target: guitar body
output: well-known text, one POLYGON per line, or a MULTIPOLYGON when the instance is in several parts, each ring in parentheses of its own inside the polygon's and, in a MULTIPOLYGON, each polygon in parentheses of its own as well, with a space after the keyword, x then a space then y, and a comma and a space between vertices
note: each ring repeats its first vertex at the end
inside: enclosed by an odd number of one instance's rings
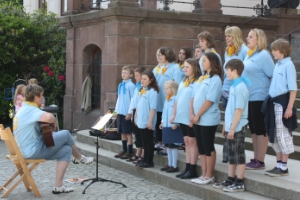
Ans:
POLYGON ((41 122, 40 123, 41 129, 42 135, 43 135, 46 146, 47 147, 51 147, 55 145, 54 142, 52 135, 52 128, 50 124, 49 123, 41 122))

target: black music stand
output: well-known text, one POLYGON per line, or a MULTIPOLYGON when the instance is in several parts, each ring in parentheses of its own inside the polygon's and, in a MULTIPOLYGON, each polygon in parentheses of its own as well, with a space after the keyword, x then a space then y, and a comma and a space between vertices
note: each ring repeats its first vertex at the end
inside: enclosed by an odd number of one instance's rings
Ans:
MULTIPOLYGON (((86 181, 91 181, 93 182, 89 183, 83 191, 82 194, 85 194, 86 189, 92 184, 99 181, 104 182, 109 182, 122 185, 122 186, 126 188, 128 187, 124 184, 120 182, 116 182, 114 181, 101 178, 98 175, 98 151, 100 147, 98 137, 99 139, 99 134, 97 134, 97 141, 95 142, 96 146, 96 164, 97 162, 96 169, 96 176, 95 178, 91 178, 83 181, 81 183, 82 186, 86 181)), ((114 115, 109 111, 108 113, 101 118, 99 118, 95 124, 92 128, 92 129, 96 129, 98 130, 103 129, 106 124, 111 118, 114 115)), ((114 122, 114 121, 107 127, 109 128, 114 122)))

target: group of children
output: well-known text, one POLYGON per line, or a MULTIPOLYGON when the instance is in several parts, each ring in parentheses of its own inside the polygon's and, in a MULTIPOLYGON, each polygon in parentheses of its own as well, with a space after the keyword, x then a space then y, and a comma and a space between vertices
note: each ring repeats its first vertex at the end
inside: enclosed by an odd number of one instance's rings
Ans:
POLYGON ((134 70, 129 66, 122 67, 122 81, 118 87, 118 98, 116 106, 116 111, 118 115, 118 132, 122 134, 123 151, 114 156, 132 162, 139 168, 153 167, 154 143, 154 131, 158 142, 157 146, 165 146, 168 157, 168 164, 160 169, 169 173, 179 171, 177 165, 179 143, 184 143, 186 152, 186 168, 175 177, 183 179, 192 179, 191 181, 198 184, 206 184, 213 183, 213 187, 222 189, 229 192, 245 191, 245 187, 243 182, 245 169, 264 169, 264 155, 266 150, 262 143, 269 139, 276 154, 277 164, 273 169, 265 173, 271 176, 279 176, 288 175, 287 163, 288 155, 294 151, 293 141, 291 133, 294 129, 295 111, 293 107, 297 89, 295 67, 290 58, 290 45, 285 39, 278 39, 271 44, 272 54, 277 63, 275 66, 270 54, 266 49, 266 37, 262 29, 252 29, 247 38, 247 46, 243 43, 241 31, 237 26, 227 27, 225 31, 227 47, 224 57, 225 61, 223 67, 221 58, 215 50, 214 38, 207 30, 198 35, 199 43, 195 50, 195 58, 191 58, 191 51, 187 46, 180 49, 177 62, 174 50, 169 47, 160 47, 156 53, 158 64, 151 72, 143 67, 139 67, 134 70), (221 118, 219 106, 220 99, 225 110, 225 119, 222 134, 225 138, 223 149, 223 162, 228 163, 228 177, 224 182, 214 183, 214 170, 216 161, 216 153, 214 145, 215 134, 221 118), (246 163, 244 144, 245 136, 245 128, 248 123, 252 134, 254 153, 254 157, 250 163, 246 163), (199 177, 196 170, 197 160, 200 154, 201 174, 199 177), (133 155, 132 131, 135 136, 135 143, 137 148, 136 155, 133 155), (131 78, 135 75, 136 85, 132 83, 131 78))

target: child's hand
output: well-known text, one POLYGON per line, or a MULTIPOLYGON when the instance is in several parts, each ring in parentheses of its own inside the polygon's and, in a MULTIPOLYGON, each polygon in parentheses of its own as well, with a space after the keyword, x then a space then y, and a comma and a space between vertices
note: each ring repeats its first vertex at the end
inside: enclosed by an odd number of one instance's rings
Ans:
POLYGON ((163 126, 162 122, 159 126, 160 129, 162 129, 162 124, 163 126))
POLYGON ((190 120, 193 124, 193 120, 195 116, 192 112, 192 114, 190 114, 190 120))
POLYGON ((199 122, 200 118, 197 114, 193 119, 192 123, 197 124, 199 122))
POLYGON ((45 108, 45 105, 43 104, 41 104, 40 108, 43 109, 45 108))
POLYGON ((235 134, 234 130, 230 130, 227 135, 227 139, 233 140, 234 138, 234 134, 235 134))
POLYGON ((175 118, 175 116, 173 114, 170 119, 170 122, 172 125, 175 118))
POLYGON ((147 129, 152 130, 152 123, 150 122, 148 122, 146 128, 149 128, 147 129))
POLYGON ((191 121, 188 126, 192 128, 193 127, 193 123, 191 121))
POLYGON ((176 124, 172 126, 172 129, 175 130, 177 129, 177 125, 176 124))
POLYGON ((292 113, 292 108, 287 107, 286 111, 284 115, 284 118, 288 119, 289 118, 292 116, 293 112, 292 113))
POLYGON ((125 118, 125 120, 128 120, 126 121, 131 120, 131 114, 128 113, 125 118))
POLYGON ((224 123, 222 131, 222 136, 226 137, 225 136, 225 123, 224 123))

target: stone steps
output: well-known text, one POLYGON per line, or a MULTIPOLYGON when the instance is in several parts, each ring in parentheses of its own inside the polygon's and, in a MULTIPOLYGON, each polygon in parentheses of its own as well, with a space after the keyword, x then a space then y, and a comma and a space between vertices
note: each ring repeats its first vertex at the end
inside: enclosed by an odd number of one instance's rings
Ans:
MULTIPOLYGON (((290 159, 288 164, 289 170, 292 175, 278 178, 274 178, 264 175, 264 170, 252 170, 246 171, 245 178, 246 192, 236 193, 227 193, 217 189, 214 189, 211 184, 209 185, 202 186, 191 183, 190 180, 183 180, 175 178, 175 174, 170 174, 159 171, 160 167, 167 164, 167 157, 155 155, 154 158, 155 168, 145 169, 138 169, 133 164, 113 157, 116 153, 122 150, 121 141, 110 141, 100 139, 100 145, 99 162, 112 167, 143 178, 173 189, 190 194, 199 198, 208 199, 258 199, 297 199, 300 194, 298 187, 300 183, 300 173, 298 169, 299 162, 292 159, 290 159)), ((78 146, 83 154, 95 156, 95 144, 96 138, 89 135, 88 130, 77 132, 78 146)), ((216 143, 217 160, 215 170, 215 175, 216 181, 223 181, 227 176, 227 164, 222 163, 222 146, 217 144, 216 143)), ((272 169, 277 159, 273 156, 267 155, 265 160, 266 164, 266 169, 272 169)), ((178 168, 183 169, 185 165, 185 156, 183 151, 179 151, 178 168)), ((246 153, 247 160, 252 159, 253 152, 247 150, 246 153)), ((198 166, 197 171, 201 171, 200 166, 198 166)))

